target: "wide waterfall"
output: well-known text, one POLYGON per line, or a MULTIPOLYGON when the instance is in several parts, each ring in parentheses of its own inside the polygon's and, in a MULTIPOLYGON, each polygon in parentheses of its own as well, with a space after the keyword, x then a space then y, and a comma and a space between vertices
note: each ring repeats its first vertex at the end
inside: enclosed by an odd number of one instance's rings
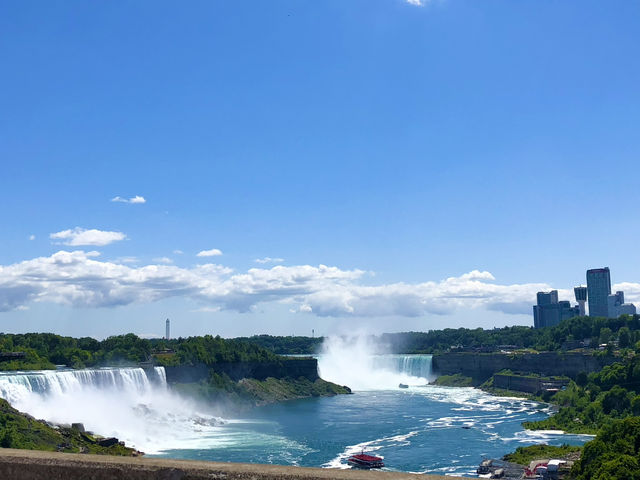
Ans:
POLYGON ((163 366, 147 370, 140 368, 110 368, 75 370, 12 372, 0 372, 0 396, 10 402, 12 406, 37 418, 58 424, 83 423, 87 429, 105 436, 114 436, 139 449, 151 453, 187 445, 199 445, 203 438, 197 432, 212 431, 221 424, 221 420, 207 413, 205 409, 167 389, 165 372, 163 366))
POLYGON ((55 371, 47 370, 24 372, 0 373, 0 396, 13 404, 20 404, 34 394, 46 396, 52 396, 79 393, 88 388, 103 389, 113 389, 143 395, 152 389, 152 381, 157 382, 158 386, 162 388, 166 387, 166 379, 163 367, 156 367, 148 374, 143 368, 114 368, 71 370, 59 370, 55 371))
POLYGON ((400 383, 415 386, 421 386, 427 384, 433 377, 431 366, 432 355, 398 355, 381 353, 379 347, 365 337, 331 337, 323 343, 322 353, 318 356, 319 373, 323 379, 348 386, 354 390, 376 390, 397 389, 400 383))
POLYGON ((389 354, 387 355, 376 355, 372 357, 374 368, 380 368, 390 370, 397 373, 427 380, 421 384, 426 383, 433 378, 432 367, 432 355, 415 355, 389 354))

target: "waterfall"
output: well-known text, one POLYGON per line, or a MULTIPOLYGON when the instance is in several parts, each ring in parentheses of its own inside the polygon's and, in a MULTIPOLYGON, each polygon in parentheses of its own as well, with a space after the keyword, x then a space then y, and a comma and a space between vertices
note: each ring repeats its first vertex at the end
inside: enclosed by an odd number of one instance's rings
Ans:
POLYGON ((431 368, 432 355, 412 355, 380 354, 378 345, 372 343, 368 337, 330 337, 323 343, 322 352, 318 357, 319 371, 321 378, 341 385, 345 385, 355 390, 374 390, 397 389, 400 383, 412 386, 424 385, 433 379, 431 368))
POLYGON ((167 388, 165 370, 162 366, 151 369, 133 368, 109 368, 74 370, 14 372, 0 372, 0 397, 10 402, 12 406, 37 418, 60 424, 83 423, 87 429, 104 436, 114 436, 139 449, 151 453, 201 442, 201 433, 215 430, 222 422, 192 401, 178 395, 167 388))
MULTIPOLYGON (((146 372, 141 368, 104 368, 100 369, 68 370, 60 370, 54 371, 48 370, 24 372, 0 372, 0 396, 13 404, 18 403, 33 394, 45 396, 56 396, 79 393, 88 388, 120 390, 126 392, 133 392, 142 395, 150 391, 152 384, 146 372)), ((152 377, 162 385, 166 385, 166 378, 163 367, 155 367, 152 377)))
POLYGON ((377 355, 373 356, 373 363, 374 367, 386 369, 403 375, 431 380, 433 376, 432 371, 432 355, 414 355, 390 354, 388 355, 377 355))

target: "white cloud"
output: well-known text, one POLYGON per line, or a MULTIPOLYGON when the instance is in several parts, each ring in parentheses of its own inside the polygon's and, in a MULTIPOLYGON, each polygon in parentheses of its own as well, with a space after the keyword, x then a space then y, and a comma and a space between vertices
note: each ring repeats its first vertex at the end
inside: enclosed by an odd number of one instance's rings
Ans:
POLYGON ((280 263, 285 262, 283 258, 264 257, 264 258, 253 260, 257 263, 261 264, 276 263, 280 263))
POLYGON ((36 236, 32 234, 33 235, 31 235, 27 238, 31 241, 35 240, 36 236))
POLYGON ((52 240, 60 240, 58 243, 71 246, 86 246, 90 245, 95 246, 104 246, 127 238, 125 234, 121 232, 111 231, 103 231, 95 229, 85 229, 78 227, 75 228, 54 233, 49 235, 52 240))
POLYGON ((153 333, 138 333, 136 334, 139 338, 148 339, 158 339, 163 338, 163 336, 153 333))
POLYGON ((222 255, 222 251, 214 248, 214 249, 200 251, 197 255, 199 257, 207 257, 218 256, 222 255))
POLYGON ((164 264, 172 264, 173 262, 174 261, 170 258, 166 257, 160 257, 152 259, 154 262, 164 264))
POLYGON ((612 287, 612 292, 619 291, 623 291, 625 298, 625 302, 630 303, 640 303, 640 283, 621 282, 623 283, 614 284, 612 287))
POLYGON ((492 281, 496 279, 491 273, 487 271, 482 271, 474 270, 470 272, 462 275, 459 278, 463 280, 483 280, 492 281))
POLYGON ((139 261, 138 257, 132 256, 122 256, 124 257, 119 257, 114 261, 117 263, 122 263, 127 264, 138 263, 139 261))
POLYGON ((202 307, 194 310, 190 310, 193 312, 204 313, 217 313, 221 311, 221 307, 202 307))
POLYGON ((117 196, 111 199, 111 202, 127 203, 134 204, 142 204, 146 203, 146 199, 144 197, 136 195, 136 196, 128 198, 128 199, 123 197, 117 196))
POLYGON ((424 5, 424 1, 428 1, 426 0, 406 0, 407 3, 416 6, 422 6, 424 5))
POLYGON ((181 250, 177 249, 172 251, 174 252, 172 253, 179 255, 181 255, 185 253, 181 250))
MULTIPOLYGON (((474 271, 442 280, 410 284, 404 282, 376 285, 364 285, 361 280, 369 275, 361 270, 348 270, 322 265, 274 266, 270 268, 252 268, 244 272, 236 272, 222 265, 206 264, 184 269, 173 265, 154 264, 137 267, 111 261, 97 260, 96 252, 60 251, 48 257, 41 257, 6 266, 0 266, 0 311, 14 310, 36 302, 50 302, 78 307, 106 307, 153 302, 172 297, 182 297, 199 303, 204 311, 232 310, 247 313, 260 305, 272 302, 290 305, 293 311, 333 317, 355 316, 360 317, 446 315, 456 311, 491 310, 513 314, 530 314, 536 292, 553 288, 546 284, 499 284, 489 272, 474 271)), ((640 297, 640 284, 620 284, 628 294, 630 300, 640 297)), ((560 291, 561 298, 571 300, 572 291, 560 291)))

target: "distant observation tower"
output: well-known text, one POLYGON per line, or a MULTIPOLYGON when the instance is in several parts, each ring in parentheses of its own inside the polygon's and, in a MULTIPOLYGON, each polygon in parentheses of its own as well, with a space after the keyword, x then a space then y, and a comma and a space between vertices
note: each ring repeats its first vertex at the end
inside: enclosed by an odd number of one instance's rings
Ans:
POLYGON ((168 318, 166 321, 166 333, 165 338, 166 340, 170 340, 170 321, 168 318))
POLYGON ((585 311, 585 305, 587 298, 587 287, 579 286, 574 288, 575 297, 579 307, 579 312, 580 316, 585 316, 586 312, 585 311))

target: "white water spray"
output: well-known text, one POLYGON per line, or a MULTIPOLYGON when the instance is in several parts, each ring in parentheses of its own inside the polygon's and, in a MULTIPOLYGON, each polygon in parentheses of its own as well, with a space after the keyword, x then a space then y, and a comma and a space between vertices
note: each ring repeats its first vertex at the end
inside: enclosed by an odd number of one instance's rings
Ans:
POLYGON ((320 375, 323 379, 342 385, 346 385, 355 390, 378 390, 397 389, 400 383, 412 386, 426 385, 432 378, 430 355, 395 355, 383 354, 380 345, 369 337, 359 336, 351 337, 330 337, 324 341, 321 354, 318 359, 320 375))
POLYGON ((193 402, 167 390, 164 367, 157 367, 152 371, 146 371, 140 368, 113 368, 78 370, 0 373, 0 396, 10 402, 12 406, 37 418, 60 424, 83 423, 87 429, 103 436, 113 436, 125 441, 127 445, 149 453, 154 453, 175 448, 206 448, 222 421, 211 415, 203 412, 193 402))

